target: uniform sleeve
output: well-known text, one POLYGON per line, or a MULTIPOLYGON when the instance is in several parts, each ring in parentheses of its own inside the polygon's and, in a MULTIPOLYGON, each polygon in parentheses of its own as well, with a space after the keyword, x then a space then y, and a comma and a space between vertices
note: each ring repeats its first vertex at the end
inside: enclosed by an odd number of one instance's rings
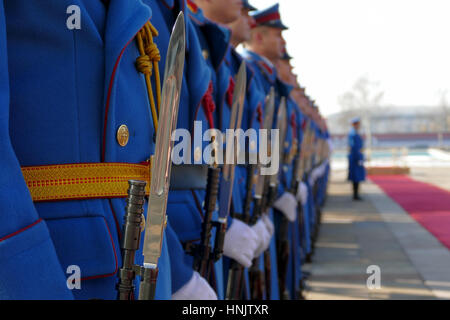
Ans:
POLYGON ((45 222, 39 218, 24 180, 19 164, 12 147, 9 135, 9 76, 8 72, 5 15, 3 1, 0 1, 0 267, 0 299, 73 299, 73 295, 66 285, 66 278, 59 262, 45 222))

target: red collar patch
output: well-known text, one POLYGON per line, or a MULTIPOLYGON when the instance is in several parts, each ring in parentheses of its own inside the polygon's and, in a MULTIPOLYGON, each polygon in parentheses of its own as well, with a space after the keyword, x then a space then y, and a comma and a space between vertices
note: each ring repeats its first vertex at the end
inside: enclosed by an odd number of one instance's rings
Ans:
POLYGON ((293 112, 290 118, 290 123, 293 129, 293 137, 296 138, 297 136, 297 129, 296 114, 294 113, 293 112))
POLYGON ((197 13, 198 10, 198 6, 191 0, 187 0, 187 5, 190 10, 194 13, 197 13))
POLYGON ((261 129, 263 126, 263 114, 261 102, 260 102, 257 107, 256 112, 257 110, 257 119, 260 124, 261 129))
POLYGON ((262 60, 260 60, 259 62, 258 60, 258 65, 259 63, 260 67, 264 69, 271 75, 273 74, 273 69, 266 63, 262 60))
POLYGON ((230 76, 228 89, 226 93, 226 97, 228 105, 231 109, 232 106, 233 100, 233 95, 235 86, 235 82, 233 78, 233 77, 230 76))
POLYGON ((213 112, 215 111, 216 107, 213 98, 212 93, 213 95, 213 89, 212 80, 209 84, 208 89, 205 94, 202 98, 202 105, 209 124, 210 128, 214 128, 214 123, 213 112))

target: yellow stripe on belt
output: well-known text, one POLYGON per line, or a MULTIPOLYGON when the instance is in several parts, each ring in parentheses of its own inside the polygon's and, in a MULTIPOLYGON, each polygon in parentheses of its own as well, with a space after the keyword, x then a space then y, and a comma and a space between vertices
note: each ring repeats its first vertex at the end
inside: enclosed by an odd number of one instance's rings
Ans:
POLYGON ((126 197, 128 188, 128 180, 142 180, 147 182, 146 190, 146 194, 149 194, 150 179, 151 173, 150 162, 142 164, 122 163, 85 163, 54 165, 34 166, 21 167, 27 185, 30 191, 33 201, 71 200, 80 199, 105 198, 126 197))

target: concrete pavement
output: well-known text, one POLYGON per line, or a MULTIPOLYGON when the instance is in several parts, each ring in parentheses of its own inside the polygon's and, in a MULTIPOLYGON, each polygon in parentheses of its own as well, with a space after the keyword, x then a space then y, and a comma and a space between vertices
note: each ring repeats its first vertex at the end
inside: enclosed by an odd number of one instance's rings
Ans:
MULTIPOLYGON (((425 299, 450 298, 450 252, 375 185, 369 182, 362 185, 362 194, 364 201, 351 201, 351 185, 345 181, 346 170, 334 170, 332 175, 329 187, 329 195, 327 203, 323 210, 323 218, 314 256, 311 263, 303 265, 303 269, 312 273, 306 282, 309 289, 305 293, 306 299, 425 299), (380 268, 381 282, 381 289, 369 289, 366 282, 372 273, 367 273, 368 266, 376 266, 380 268)), ((412 171, 413 179, 418 176, 433 182, 433 175, 421 168, 422 171, 412 171)), ((437 179, 443 183, 449 180, 437 179)))

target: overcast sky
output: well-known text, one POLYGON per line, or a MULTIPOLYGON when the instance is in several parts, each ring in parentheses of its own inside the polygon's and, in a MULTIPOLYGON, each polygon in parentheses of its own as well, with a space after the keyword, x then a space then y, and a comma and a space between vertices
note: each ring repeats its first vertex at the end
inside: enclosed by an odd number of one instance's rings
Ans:
MULTIPOLYGON (((315 98, 325 116, 340 111, 338 97, 352 88, 355 81, 361 76, 366 75, 373 81, 378 81, 385 94, 383 104, 405 106, 438 105, 440 98, 439 91, 449 90, 448 98, 450 101, 450 0, 278 0, 283 21, 290 29, 284 32, 288 50, 293 59, 294 70, 299 76, 301 86, 306 86, 308 94, 315 98)), ((277 2, 270 0, 250 0, 250 3, 260 9, 265 8, 277 2)))

